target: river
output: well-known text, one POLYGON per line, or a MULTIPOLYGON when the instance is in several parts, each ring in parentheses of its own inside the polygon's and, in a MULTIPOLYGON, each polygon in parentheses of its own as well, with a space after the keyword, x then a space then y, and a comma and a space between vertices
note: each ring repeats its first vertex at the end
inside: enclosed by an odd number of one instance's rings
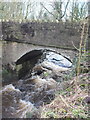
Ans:
POLYGON ((63 76, 64 74, 68 74, 72 68, 72 63, 70 59, 60 54, 53 51, 45 50, 41 50, 42 52, 42 54, 40 54, 36 57, 33 60, 29 59, 26 60, 27 56, 25 56, 19 59, 16 63, 17 68, 21 65, 20 69, 18 71, 18 76, 19 74, 18 80, 5 84, 4 84, 0 93, 2 96, 2 117, 5 118, 39 118, 40 116, 40 107, 46 104, 49 104, 55 97, 55 92, 57 85, 57 83, 63 81, 63 76), (20 62, 23 60, 24 60, 22 63, 20 62))

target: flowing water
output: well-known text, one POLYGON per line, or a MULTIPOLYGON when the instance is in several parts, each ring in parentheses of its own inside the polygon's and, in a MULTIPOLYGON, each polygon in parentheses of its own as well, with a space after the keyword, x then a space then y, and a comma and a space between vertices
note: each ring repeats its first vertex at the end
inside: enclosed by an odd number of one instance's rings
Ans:
MULTIPOLYGON (((55 91, 57 84, 57 79, 56 79, 59 75, 59 79, 62 77, 60 76, 61 72, 63 72, 67 71, 71 69, 72 65, 71 61, 67 58, 61 55, 51 51, 43 51, 43 54, 39 57, 37 57, 36 64, 34 61, 34 65, 29 67, 27 74, 23 75, 18 81, 15 81, 8 85, 8 84, 3 86, 2 91, 1 89, 0 94, 2 94, 2 114, 3 118, 27 118, 25 117, 34 118, 32 117, 36 118, 40 116, 40 106, 42 106, 51 102, 55 97, 55 91)), ((26 60, 26 64, 24 60, 24 65, 28 64, 26 60)), ((24 67, 20 68, 25 70, 25 67, 23 68, 24 67)), ((32 64, 31 63, 30 60, 28 63, 32 64)), ((25 56, 24 57, 25 59, 25 56)))
POLYGON ((2 114, 3 112, 2 117, 5 118, 25 118, 26 117, 26 113, 29 112, 30 112, 34 109, 35 109, 32 103, 30 102, 26 102, 26 101, 21 99, 21 94, 22 94, 20 90, 19 89, 15 89, 15 87, 11 84, 6 86, 5 87, 1 92, 2 92, 2 114))

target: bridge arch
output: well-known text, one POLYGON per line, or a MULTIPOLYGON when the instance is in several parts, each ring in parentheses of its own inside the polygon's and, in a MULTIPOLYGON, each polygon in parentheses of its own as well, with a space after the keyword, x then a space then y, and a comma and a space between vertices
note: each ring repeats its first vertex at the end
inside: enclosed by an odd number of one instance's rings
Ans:
POLYGON ((46 49, 58 52, 62 54, 62 55, 69 56, 71 60, 72 59, 73 59, 76 53, 77 52, 72 50, 68 50, 52 47, 42 46, 38 45, 28 44, 23 43, 11 42, 6 43, 8 42, 4 43, 3 42, 2 53, 2 61, 3 65, 7 65, 9 63, 17 63, 15 62, 21 58, 21 57, 30 52, 35 50, 39 50, 38 51, 42 49, 46 49))
POLYGON ((9 63, 14 63, 24 55, 31 51, 35 50, 48 49, 52 50, 55 49, 56 51, 56 48, 52 48, 50 47, 37 45, 29 44, 22 43, 12 42, 5 42, 3 43, 2 52, 2 59, 3 65, 7 65, 9 63))

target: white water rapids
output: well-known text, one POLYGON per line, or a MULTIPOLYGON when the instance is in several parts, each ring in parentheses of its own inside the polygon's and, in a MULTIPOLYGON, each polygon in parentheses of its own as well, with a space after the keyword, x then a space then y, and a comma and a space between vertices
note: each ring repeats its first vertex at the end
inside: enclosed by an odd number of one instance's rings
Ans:
MULTIPOLYGON (((38 109, 38 108, 44 104, 47 104, 51 102, 55 97, 55 90, 57 83, 56 79, 55 79, 57 76, 56 72, 57 74, 58 72, 60 76, 61 72, 70 70, 72 66, 72 65, 71 61, 67 58, 59 54, 52 52, 49 51, 49 52, 44 53, 42 57, 38 61, 32 69, 32 73, 31 74, 32 76, 26 79, 21 79, 14 83, 7 85, 4 86, 0 92, 1 95, 2 93, 2 117, 5 118, 29 118, 27 117, 33 118, 33 117, 35 118, 39 116, 40 115, 38 109)), ((29 75, 29 72, 28 73, 29 75)), ((60 77, 59 78, 60 80, 60 77)))

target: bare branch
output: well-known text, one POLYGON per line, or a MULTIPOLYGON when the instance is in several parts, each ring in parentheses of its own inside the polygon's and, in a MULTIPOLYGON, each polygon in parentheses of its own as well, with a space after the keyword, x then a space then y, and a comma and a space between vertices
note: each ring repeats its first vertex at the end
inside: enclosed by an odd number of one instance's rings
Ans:
POLYGON ((63 18, 65 16, 68 5, 70 1, 71 0, 68 0, 67 5, 66 3, 64 14, 60 17, 63 18))
MULTIPOLYGON (((64 13, 63 14, 59 19, 51 12, 40 2, 40 3, 44 8, 45 9, 49 12, 48 13, 52 15, 59 21, 65 16, 68 5, 70 1, 71 0, 68 0, 67 4, 66 4, 64 13)), ((56 11, 59 13, 61 11, 56 11)), ((53 7, 52 4, 51 6, 53 7)))
POLYGON ((25 19, 27 19, 28 15, 28 10, 31 4, 29 3, 27 6, 26 10, 26 14, 25 19))
POLYGON ((49 12, 47 13, 49 13, 54 16, 55 15, 51 12, 40 2, 40 3, 44 8, 45 9, 49 12))
POLYGON ((74 45, 73 41, 72 40, 72 44, 74 48, 78 51, 80 50, 74 45))
POLYGON ((51 12, 41 3, 40 3, 43 7, 45 9, 49 12, 48 13, 52 15, 59 21, 59 19, 51 12))

